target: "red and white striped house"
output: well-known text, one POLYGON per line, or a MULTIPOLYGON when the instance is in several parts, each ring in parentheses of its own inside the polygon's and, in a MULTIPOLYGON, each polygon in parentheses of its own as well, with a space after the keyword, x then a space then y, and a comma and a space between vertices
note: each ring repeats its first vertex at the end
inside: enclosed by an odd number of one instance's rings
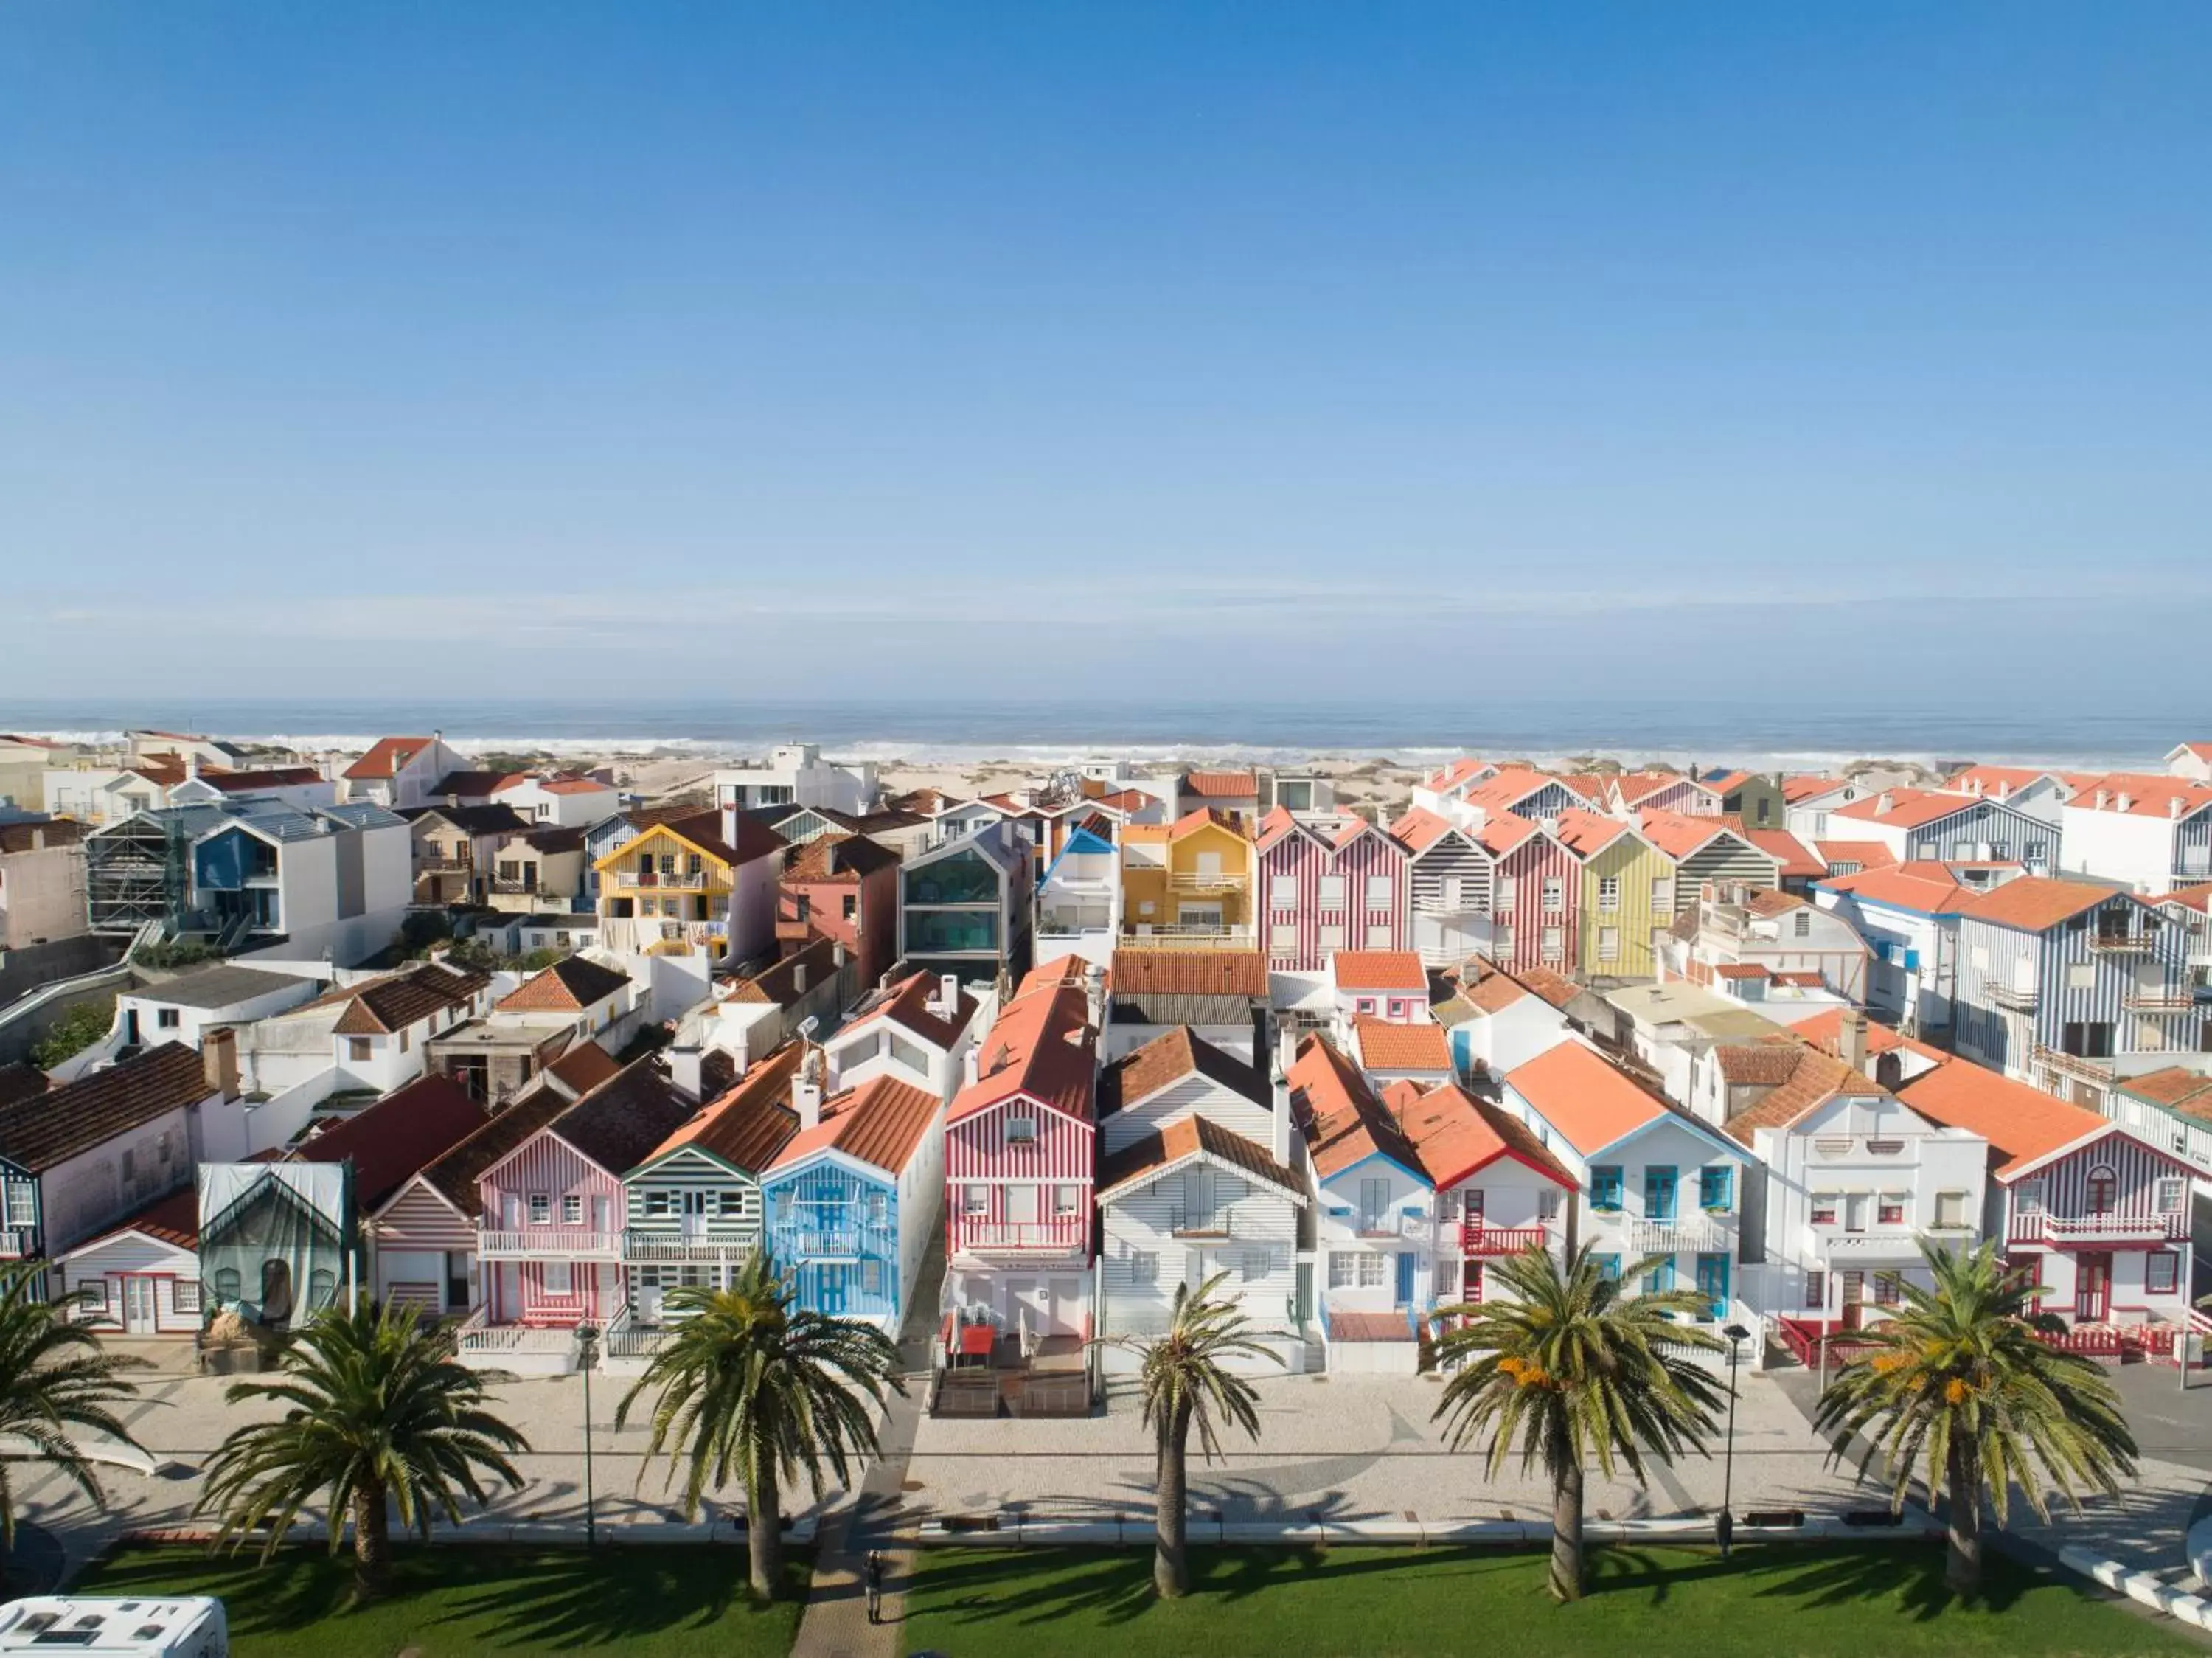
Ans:
POLYGON ((1261 821, 1255 837, 1260 885, 1256 906, 1262 915, 1270 969, 1280 972, 1318 972, 1330 954, 1340 950, 1400 951, 1408 948, 1408 850, 1388 832, 1354 814, 1338 820, 1300 819, 1279 806, 1261 821))
POLYGON ((1494 860, 1492 905, 1491 958, 1509 972, 1541 966, 1571 974, 1577 966, 1582 869, 1575 853, 1539 823, 1510 812, 1491 812, 1470 826, 1472 834, 1494 860))
POLYGON ((649 1058, 637 1061, 577 1100, 483 1172, 478 1180, 480 1305, 461 1332, 460 1356, 465 1362, 525 1372, 564 1371, 575 1362, 574 1331, 581 1322, 604 1326, 624 1305, 622 1263, 625 1210, 623 1179, 693 1113, 694 1105, 668 1082, 649 1058))
POLYGON ((1087 1337, 1091 1333, 1097 1047, 1103 988, 1081 958, 1070 956, 1041 966, 1024 977, 990 1029, 965 1056, 971 1074, 947 1109, 945 1142, 947 1267, 944 1304, 969 1327, 988 1323, 1001 1333, 1087 1337))

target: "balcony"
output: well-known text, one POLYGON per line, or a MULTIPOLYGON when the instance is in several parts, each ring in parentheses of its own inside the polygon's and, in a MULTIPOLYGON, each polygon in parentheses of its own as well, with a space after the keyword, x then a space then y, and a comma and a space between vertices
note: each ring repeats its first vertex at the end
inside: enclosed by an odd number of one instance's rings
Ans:
POLYGON ((1984 997, 1993 1006, 2013 1012, 2033 1013, 2039 1001, 2039 990, 2033 986, 2021 987, 1995 983, 1984 985, 1984 997))
POLYGON ((1169 1213, 1169 1231, 1176 1237, 1196 1240, 1233 1240, 1252 1236, 1250 1221, 1237 1216, 1233 1205, 1218 1207, 1210 1213, 1194 1214, 1179 1205, 1170 1207, 1169 1213))
POLYGON ((1125 928, 1119 942, 1120 948, 1134 949, 1171 948, 1213 950, 1249 949, 1255 948, 1255 936, 1252 928, 1239 926, 1207 927, 1140 923, 1133 928, 1125 928))
POLYGON ((2063 1217, 2045 1213, 2014 1215, 2008 1224, 2008 1241, 2015 1244, 2040 1244, 2055 1247, 2137 1244, 2186 1240, 2190 1235, 2186 1210, 2167 1215, 2137 1216, 2110 1213, 2063 1217))
POLYGON ((1628 1231, 1631 1247, 1639 1254, 1671 1254, 1685 1253, 1719 1253, 1732 1247, 1729 1234, 1711 1217, 1700 1214, 1662 1220, 1638 1219, 1629 1222, 1628 1231))
POLYGON ((769 1231, 771 1253, 778 1263, 818 1259, 857 1259, 863 1256, 889 1257, 896 1254, 898 1240, 889 1227, 862 1222, 815 1224, 802 1222, 777 1224, 769 1231))
POLYGON ((473 864, 469 857, 425 854, 416 856, 413 866, 416 874, 466 874, 472 871, 473 864))
POLYGON ((2057 1073, 2100 1085, 2109 1084, 2112 1079, 2115 1061, 2112 1056, 2094 1057, 2071 1055, 2039 1045, 2033 1051, 2035 1064, 2057 1073))
POLYGON ((1175 870, 1170 874, 1169 885, 1172 891, 1202 893, 1218 893, 1239 890, 1245 885, 1246 877, 1242 871, 1217 871, 1213 872, 1175 870))
POLYGON ((2154 936, 2143 932, 2121 934, 2100 932, 2092 935, 2088 942, 2089 948, 2095 952, 2109 954, 2140 954, 2151 953, 2155 946, 2154 936))
POLYGON ((602 880, 618 890, 653 889, 682 891, 725 890, 727 883, 720 877, 702 872, 690 873, 619 870, 602 880))
POLYGON ((1490 1228, 1478 1221, 1463 1223, 1461 1231, 1462 1254, 1467 1258, 1518 1255, 1529 1248, 1547 1248, 1549 1240, 1547 1230, 1541 1226, 1525 1228, 1490 1228))
POLYGON ((2153 1014, 2185 1014, 2195 1011, 2198 1005, 2198 992, 2195 987, 2183 986, 2146 988, 2124 994, 2122 1005, 2131 1011, 2153 1014))
POLYGON ((458 1331, 457 1352, 462 1361, 489 1363, 525 1355, 573 1359, 577 1344, 574 1326, 488 1323, 484 1309, 478 1308, 458 1331))
POLYGON ((1085 1217, 1077 1216, 1053 1222, 992 1222, 957 1217, 951 1224, 951 1247, 953 1253, 1028 1253, 1063 1256, 1087 1252, 1088 1222, 1085 1217))
POLYGON ((0 1259, 20 1259, 36 1251, 36 1228, 29 1227, 0 1228, 0 1259))
POLYGON ((541 1259, 617 1260, 622 1258, 623 1234, 575 1227, 550 1225, 513 1230, 480 1230, 477 1251, 480 1259, 541 1259))
POLYGON ((620 1234, 620 1258, 626 1265, 742 1265, 754 1252, 757 1241, 750 1238, 736 1240, 644 1230, 631 1230, 620 1234))

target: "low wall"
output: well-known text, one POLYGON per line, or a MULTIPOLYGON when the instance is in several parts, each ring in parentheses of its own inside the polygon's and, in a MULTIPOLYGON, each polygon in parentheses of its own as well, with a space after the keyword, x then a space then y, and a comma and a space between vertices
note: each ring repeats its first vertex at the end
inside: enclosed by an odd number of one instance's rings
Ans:
MULTIPOLYGON (((1242 1521, 1194 1509, 1188 1522, 1190 1543, 1273 1546, 1440 1545, 1547 1546, 1552 1534, 1548 1521, 1425 1521, 1421 1518, 1242 1521)), ((1059 1517, 1031 1519, 1019 1511, 927 1521, 920 1527, 916 1540, 925 1546, 1151 1546, 1156 1535, 1150 1509, 1129 1509, 1083 1520, 1059 1517)), ((1799 1525, 1785 1527, 1736 1526, 1735 1543, 1937 1540, 1944 1535, 1942 1525, 1924 1514, 1908 1513, 1898 1526, 1869 1526, 1852 1523, 1839 1515, 1809 1515, 1799 1525)), ((1678 1543, 1708 1545, 1715 1542, 1713 1521, 1707 1517, 1620 1521, 1585 1521, 1584 1537, 1588 1543, 1678 1543)))

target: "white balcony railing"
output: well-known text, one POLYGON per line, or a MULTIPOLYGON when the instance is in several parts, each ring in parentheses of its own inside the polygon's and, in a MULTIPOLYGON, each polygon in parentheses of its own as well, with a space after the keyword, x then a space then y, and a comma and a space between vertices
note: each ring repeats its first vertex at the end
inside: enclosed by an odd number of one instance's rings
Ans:
POLYGON ((2021 986, 1991 982, 1984 987, 1984 996, 1991 1005, 2011 1011, 2032 1012, 2037 1005, 2039 993, 2034 985, 2021 986))
POLYGON ((1684 1253, 1719 1253, 1731 1247, 1728 1233, 1716 1221, 1700 1213, 1664 1220, 1632 1220, 1628 1228, 1631 1247, 1639 1254, 1670 1254, 1684 1253))
POLYGON ((574 1327, 488 1323, 483 1308, 478 1308, 458 1331, 457 1351, 464 1356, 489 1357, 524 1354, 542 1355, 573 1354, 577 1343, 574 1327))
POLYGON ((1170 888, 1176 891, 1213 893, 1232 891, 1243 887, 1246 878, 1242 872, 1224 870, 1213 872, 1175 870, 1170 873, 1169 882, 1170 888))
POLYGON ((2166 1215, 2128 1217, 2116 1213, 2063 1217, 2045 1213, 2014 1215, 2008 1222, 2008 1232, 2009 1241, 2064 1245, 2180 1240, 2190 1237, 2186 1212, 2166 1215))
POLYGON ((1063 1253, 1082 1250, 1086 1244, 1087 1222, 1080 1218, 1039 1222, 991 1222, 955 1218, 951 1247, 956 1250, 991 1253, 1030 1251, 1063 1253))
POLYGON ((483 1259, 512 1259, 523 1258, 617 1259, 622 1256, 623 1234, 590 1230, 574 1227, 550 1225, 513 1230, 483 1229, 479 1233, 477 1253, 483 1259))
POLYGON ((2038 1045, 2033 1051, 2035 1063, 2056 1072, 2097 1083, 2108 1083, 2112 1080, 2115 1059, 2110 1056, 2097 1058, 2072 1055, 2038 1045))
POLYGON ((1190 925, 1165 926, 1139 923, 1133 929, 1126 927, 1119 942, 1126 948, 1248 949, 1255 948, 1255 936, 1251 928, 1234 926, 1206 927, 1190 925))
POLYGON ((622 1261, 633 1265, 707 1264, 741 1265, 757 1247, 754 1239, 728 1240, 630 1229, 620 1235, 622 1261))
POLYGON ((617 889, 698 891, 726 884, 718 877, 703 873, 617 870, 606 879, 617 889))

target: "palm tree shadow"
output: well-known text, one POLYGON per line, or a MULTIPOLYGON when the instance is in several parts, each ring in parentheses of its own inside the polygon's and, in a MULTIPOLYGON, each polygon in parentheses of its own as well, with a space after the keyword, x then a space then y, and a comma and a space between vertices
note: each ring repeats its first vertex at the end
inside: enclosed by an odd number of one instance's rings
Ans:
MULTIPOLYGON (((1644 1594, 1655 1607, 1664 1605, 1676 1587, 1702 1580, 1747 1576, 1756 1580, 1749 1593, 1753 1600, 1831 1610, 1861 1604, 1878 1616, 1893 1606, 1918 1623, 1931 1621, 1954 1607, 1958 1599, 1943 1581, 1945 1557, 1942 1549, 1923 1545, 1868 1545, 1806 1552, 1800 1545, 1738 1548, 1735 1560, 1723 1563, 1716 1553, 1686 1565, 1678 1551, 1664 1558, 1650 1550, 1617 1545, 1595 1551, 1590 1594, 1644 1594)), ((2001 1612, 2018 1600, 2021 1585, 2014 1574, 1995 1566, 1986 1573, 1980 1605, 2001 1612)))
POLYGON ((534 1570, 488 1584, 481 1590, 456 1596, 435 1622, 472 1625, 474 1638, 499 1647, 532 1650, 566 1650, 621 1643, 668 1631, 706 1631, 725 1619, 777 1615, 738 1604, 744 1576, 731 1550, 684 1546, 615 1547, 595 1551, 553 1550, 532 1563, 534 1570))

